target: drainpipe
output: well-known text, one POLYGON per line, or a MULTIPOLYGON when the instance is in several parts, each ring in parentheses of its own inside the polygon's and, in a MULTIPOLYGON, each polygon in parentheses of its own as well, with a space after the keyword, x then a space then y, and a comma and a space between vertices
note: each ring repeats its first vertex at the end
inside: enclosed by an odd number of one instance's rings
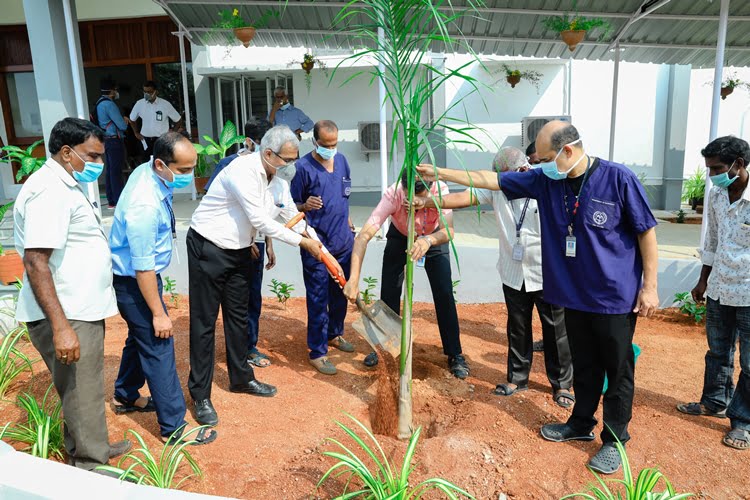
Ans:
POLYGON ((615 54, 613 84, 611 111, 610 132, 609 154, 608 158, 610 162, 613 161, 615 144, 615 128, 616 122, 617 102, 619 79, 620 57, 620 50, 619 41, 616 41, 614 50, 615 54))

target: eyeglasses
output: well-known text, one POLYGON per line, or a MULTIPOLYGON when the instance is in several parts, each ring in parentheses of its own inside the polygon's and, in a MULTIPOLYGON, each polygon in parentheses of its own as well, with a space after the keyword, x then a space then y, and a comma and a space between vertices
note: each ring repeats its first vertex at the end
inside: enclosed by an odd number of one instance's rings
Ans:
POLYGON ((296 160, 296 158, 290 159, 285 158, 281 156, 272 150, 270 151, 277 157, 283 161, 287 165, 289 165, 295 162, 296 160))

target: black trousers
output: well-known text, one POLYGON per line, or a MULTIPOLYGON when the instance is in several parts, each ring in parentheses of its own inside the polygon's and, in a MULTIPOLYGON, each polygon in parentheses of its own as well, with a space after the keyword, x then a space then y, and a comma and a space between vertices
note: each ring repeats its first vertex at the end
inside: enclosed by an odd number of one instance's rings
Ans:
POLYGON ((619 314, 604 314, 584 312, 565 308, 565 320, 573 361, 576 402, 568 424, 579 431, 586 433, 591 431, 597 424, 594 414, 598 407, 604 382, 605 372, 608 379, 608 389, 603 398, 603 418, 605 426, 601 434, 602 442, 615 442, 614 435, 623 443, 630 439, 627 428, 632 416, 632 408, 634 393, 634 355, 632 344, 637 318, 635 313, 619 314))
POLYGON ((144 152, 146 158, 146 162, 152 155, 153 157, 153 150, 155 142, 158 137, 145 137, 144 135, 144 139, 147 145, 147 149, 144 152))
MULTIPOLYGON (((425 268, 432 292, 440 335, 444 353, 449 356, 461 354, 460 333, 455 300, 453 292, 449 250, 448 243, 431 247, 426 254, 425 268)), ((405 272, 406 258, 407 238, 403 235, 391 224, 387 236, 386 246, 384 251, 381 281, 381 298, 395 313, 400 314, 401 298, 405 272)))
POLYGON ((215 362, 215 328, 220 305, 223 313, 227 363, 230 385, 242 385, 254 379, 253 368, 246 362, 249 296, 252 260, 249 247, 237 250, 225 250, 216 246, 191 228, 187 236, 190 318, 190 372, 188 385, 191 396, 196 401, 210 398, 215 362))
POLYGON ((542 299, 542 291, 527 292, 524 283, 520 291, 503 284, 503 289, 508 312, 507 330, 508 340, 508 382, 520 386, 527 386, 533 358, 533 345, 532 314, 535 305, 542 324, 545 366, 548 379, 554 391, 571 388, 573 381, 573 371, 569 344, 565 326, 565 314, 563 308, 549 304, 542 299))

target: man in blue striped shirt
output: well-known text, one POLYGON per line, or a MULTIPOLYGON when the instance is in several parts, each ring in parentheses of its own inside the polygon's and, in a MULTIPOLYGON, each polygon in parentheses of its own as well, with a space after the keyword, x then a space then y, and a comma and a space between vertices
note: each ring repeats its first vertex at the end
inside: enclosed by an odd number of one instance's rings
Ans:
MULTIPOLYGON (((172 189, 189 186, 197 158, 195 149, 188 139, 176 132, 168 132, 155 141, 153 159, 139 166, 130 177, 122 195, 122 201, 116 210, 110 236, 114 277, 113 281, 120 314, 128 325, 128 337, 123 349, 119 373, 115 383, 114 402, 116 414, 156 411, 163 441, 168 442, 171 435, 178 436, 182 434, 185 424, 186 405, 176 368, 172 324, 162 299, 162 286, 161 273, 170 265, 176 233, 176 225, 172 204, 172 189), (142 397, 139 390, 147 383, 152 397, 142 397)), ((215 432, 207 433, 201 430, 195 438, 201 444, 215 440, 215 432)))
POLYGON ((114 101, 119 99, 118 86, 111 80, 106 79, 101 82, 101 95, 96 104, 96 118, 99 126, 104 130, 105 138, 105 166, 107 171, 105 180, 108 208, 115 209, 124 186, 123 179, 123 167, 125 163, 125 148, 124 139, 127 126, 127 121, 121 113, 119 108, 114 101))

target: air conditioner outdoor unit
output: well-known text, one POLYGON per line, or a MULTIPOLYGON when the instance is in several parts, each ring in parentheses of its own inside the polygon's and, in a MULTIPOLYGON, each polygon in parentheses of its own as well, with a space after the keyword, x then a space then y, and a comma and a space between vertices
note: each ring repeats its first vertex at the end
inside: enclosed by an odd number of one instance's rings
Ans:
POLYGON ((545 124, 551 121, 558 120, 560 121, 571 122, 571 117, 568 115, 561 115, 557 116, 547 116, 525 117, 522 121, 521 146, 524 151, 530 143, 535 141, 538 133, 545 124))
MULTIPOLYGON (((358 122, 358 136, 361 152, 365 154, 376 153, 380 153, 380 125, 378 121, 369 121, 367 122, 358 122)), ((390 141, 393 133, 392 122, 388 121, 386 124, 386 139, 390 141)), ((402 151, 404 147, 403 144, 403 137, 398 137, 398 150, 402 151)), ((386 146, 389 151, 391 150, 391 145, 389 141, 386 146)))

